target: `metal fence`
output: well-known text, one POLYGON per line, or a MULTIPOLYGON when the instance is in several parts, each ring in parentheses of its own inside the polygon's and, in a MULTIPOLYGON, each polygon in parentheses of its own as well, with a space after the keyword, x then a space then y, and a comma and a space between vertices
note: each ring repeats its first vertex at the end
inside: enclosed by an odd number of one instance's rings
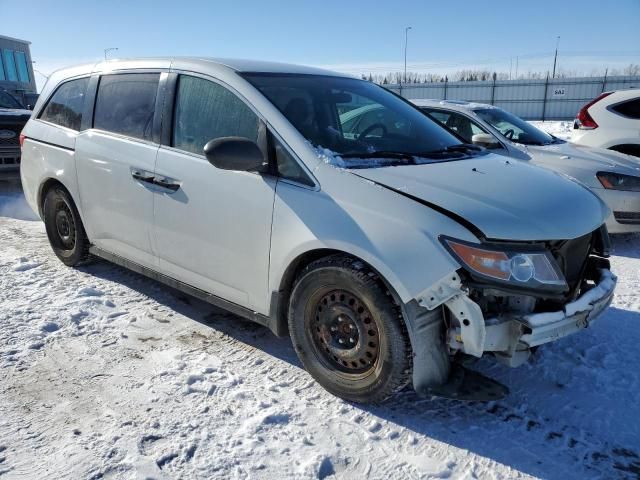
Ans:
POLYGON ((392 84, 384 86, 408 99, 433 99, 462 100, 495 105, 511 112, 527 120, 568 120, 573 119, 581 107, 604 91, 640 88, 640 76, 606 76, 602 77, 588 77, 544 79, 481 81, 439 82, 419 84, 392 84))

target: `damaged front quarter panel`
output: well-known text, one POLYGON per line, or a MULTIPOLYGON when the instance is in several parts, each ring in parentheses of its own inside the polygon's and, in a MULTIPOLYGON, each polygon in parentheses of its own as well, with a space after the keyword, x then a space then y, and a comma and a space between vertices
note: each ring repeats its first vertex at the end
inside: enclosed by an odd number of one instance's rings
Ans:
POLYGON ((441 305, 445 305, 458 322, 460 326, 460 342, 464 347, 464 352, 477 357, 482 357, 486 336, 484 317, 480 307, 468 297, 466 292, 462 285, 460 277, 455 271, 443 278, 434 285, 420 294, 417 298, 418 304, 429 310, 433 310, 441 305))

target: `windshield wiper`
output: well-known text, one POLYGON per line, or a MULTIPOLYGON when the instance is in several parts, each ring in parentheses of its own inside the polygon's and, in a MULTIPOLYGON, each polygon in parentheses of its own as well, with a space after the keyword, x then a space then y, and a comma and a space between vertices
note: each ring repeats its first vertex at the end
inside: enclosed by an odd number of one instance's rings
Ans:
POLYGON ((400 160, 404 160, 411 163, 415 163, 415 155, 407 152, 391 151, 376 151, 368 153, 365 152, 361 153, 357 152, 341 154, 340 156, 347 159, 352 158, 364 158, 385 159, 400 160))
POLYGON ((451 154, 462 154, 469 153, 469 151, 475 152, 479 152, 483 151, 483 148, 472 144, 464 143, 454 145, 445 147, 441 149, 431 151, 416 153, 415 155, 429 158, 438 157, 445 157, 451 154))

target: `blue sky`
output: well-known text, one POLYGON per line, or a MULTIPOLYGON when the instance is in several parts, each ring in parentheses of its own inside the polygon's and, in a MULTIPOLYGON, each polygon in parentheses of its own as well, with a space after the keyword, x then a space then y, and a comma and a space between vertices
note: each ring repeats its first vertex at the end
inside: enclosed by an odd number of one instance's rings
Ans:
POLYGON ((403 66, 404 26, 410 26, 408 54, 409 70, 439 73, 473 67, 507 70, 518 55, 521 70, 547 70, 555 46, 556 36, 560 35, 560 68, 587 70, 640 62, 640 0, 522 1, 370 1, 327 0, 314 2, 285 0, 276 2, 239 0, 229 1, 174 0, 140 1, 0 0, 3 21, 1 34, 30 40, 35 67, 45 73, 62 66, 101 58, 105 47, 119 47, 113 56, 205 55, 209 56, 255 58, 327 66, 351 72, 399 70, 403 66), (21 21, 6 22, 9 18, 21 21))

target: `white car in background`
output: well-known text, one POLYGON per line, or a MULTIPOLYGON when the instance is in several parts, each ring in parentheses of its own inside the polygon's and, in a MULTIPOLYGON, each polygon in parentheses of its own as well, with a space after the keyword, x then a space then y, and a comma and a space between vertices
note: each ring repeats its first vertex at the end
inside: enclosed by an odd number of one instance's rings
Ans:
POLYGON ((632 89, 603 93, 580 109, 574 122, 574 130, 570 140, 576 143, 589 146, 605 148, 640 157, 640 89, 632 89))
POLYGON ((518 117, 500 108, 486 104, 457 101, 423 100, 411 100, 416 106, 467 142, 486 147, 495 153, 527 161, 569 176, 586 185, 610 207, 612 213, 607 222, 610 233, 640 232, 640 161, 634 157, 609 150, 582 146, 567 142, 540 130, 518 117))

